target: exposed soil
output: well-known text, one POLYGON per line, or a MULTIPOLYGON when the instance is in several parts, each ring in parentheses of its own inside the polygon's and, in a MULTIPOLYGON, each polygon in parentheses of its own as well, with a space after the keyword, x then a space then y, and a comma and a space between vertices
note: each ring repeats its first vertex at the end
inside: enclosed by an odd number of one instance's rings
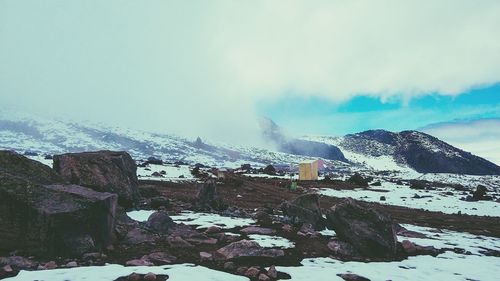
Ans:
MULTIPOLYGON (((283 202, 294 198, 312 188, 354 189, 358 186, 341 181, 325 182, 318 181, 301 183, 302 188, 293 191, 288 189, 289 181, 284 180, 261 178, 252 178, 236 175, 228 175, 219 188, 219 193, 229 205, 247 209, 254 209, 264 207, 271 207, 276 208, 283 202)), ((398 223, 404 223, 430 227, 469 232, 473 234, 500 237, 500 217, 486 217, 460 214, 447 214, 440 212, 435 212, 369 202, 362 202, 368 206, 386 212, 398 223)), ((191 182, 183 183, 148 181, 140 181, 141 188, 148 188, 155 189, 163 195, 179 203, 190 203, 195 199, 197 192, 197 184, 191 182)), ((320 202, 323 209, 329 208, 344 199, 335 197, 321 196, 320 202)))

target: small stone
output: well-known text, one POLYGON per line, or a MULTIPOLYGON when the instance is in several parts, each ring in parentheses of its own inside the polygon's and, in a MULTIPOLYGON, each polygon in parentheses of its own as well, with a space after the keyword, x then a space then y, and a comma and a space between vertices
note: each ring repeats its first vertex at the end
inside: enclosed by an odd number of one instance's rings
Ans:
POLYGON ((227 270, 231 270, 231 271, 236 269, 236 264, 233 262, 227 262, 225 263, 224 264, 224 269, 227 270))
POLYGON ((245 276, 252 278, 256 278, 259 275, 260 271, 258 268, 254 267, 250 267, 250 269, 249 267, 245 273, 245 276))
POLYGON ((13 270, 11 266, 10 265, 6 265, 2 268, 5 273, 9 273, 13 272, 13 270))
POLYGON ((140 275, 136 273, 131 273, 133 274, 130 274, 127 278, 128 281, 140 281, 142 279, 140 275))
POLYGON ((101 253, 97 252, 93 252, 91 253, 87 253, 82 256, 83 259, 87 261, 90 260, 96 260, 101 259, 101 253))
POLYGON ((72 262, 68 262, 66 265, 66 267, 70 268, 77 267, 78 265, 76 261, 70 261, 72 262))
POLYGON ((369 281, 371 280, 362 276, 360 276, 356 274, 349 273, 346 273, 342 274, 338 274, 336 275, 347 281, 369 281))
POLYGON ((210 227, 206 229, 205 233, 208 234, 219 233, 221 230, 221 228, 216 226, 210 226, 210 227))
POLYGON ((286 224, 282 226, 282 230, 286 232, 291 232, 292 230, 292 226, 288 224, 286 224))
POLYGON ((54 261, 50 261, 48 262, 43 266, 47 269, 54 269, 58 267, 57 263, 54 261))
POLYGON ((153 266, 154 264, 146 260, 142 259, 134 259, 126 262, 126 265, 129 266, 153 266))
POLYGON ((408 240, 403 240, 401 243, 403 248, 405 252, 409 255, 415 254, 417 251, 416 245, 412 242, 408 240))
POLYGON ((200 252, 199 255, 200 255, 200 259, 202 262, 205 261, 209 261, 213 260, 213 257, 211 253, 205 252, 200 252))
POLYGON ((265 274, 261 273, 258 278, 259 281, 268 281, 271 279, 265 274))
POLYGON ((272 267, 271 265, 267 271, 267 274, 270 278, 275 279, 277 279, 278 275, 278 273, 274 265, 272 265, 272 267))
POLYGON ((143 280, 148 281, 155 281, 156 279, 156 275, 154 273, 150 272, 148 273, 145 275, 144 274, 143 280))
POLYGON ((241 274, 245 274, 248 269, 248 267, 241 266, 243 267, 238 267, 237 269, 237 273, 241 274))
POLYGON ((380 196, 380 201, 386 201, 386 197, 384 196, 380 196))

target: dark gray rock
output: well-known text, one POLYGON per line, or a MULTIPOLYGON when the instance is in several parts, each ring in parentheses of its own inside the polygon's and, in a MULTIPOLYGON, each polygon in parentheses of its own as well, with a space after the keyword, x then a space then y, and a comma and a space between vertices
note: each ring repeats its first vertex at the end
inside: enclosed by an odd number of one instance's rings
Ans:
POLYGON ((217 183, 213 180, 209 180, 202 184, 197 195, 196 202, 195 200, 194 207, 195 209, 201 211, 207 211, 216 210, 218 211, 227 209, 227 205, 223 202, 222 197, 220 197, 217 191, 217 183))
POLYGON ((298 197, 293 200, 288 202, 284 202, 281 206, 282 211, 285 216, 291 219, 292 223, 296 224, 302 224, 307 223, 312 225, 315 229, 319 230, 324 229, 325 225, 324 218, 323 218, 319 203, 319 196, 316 194, 306 194, 298 197))
POLYGON ((326 213, 328 228, 335 230, 338 238, 349 243, 364 256, 371 257, 395 257, 397 249, 397 239, 392 220, 386 215, 373 209, 362 206, 354 201, 352 198, 348 198, 333 207, 326 213))
POLYGON ((118 194, 119 204, 127 208, 133 206, 139 202, 138 182, 136 172, 137 168, 135 162, 127 152, 102 151, 94 152, 72 153, 53 156, 53 164, 54 170, 66 180, 72 183, 88 187, 100 192, 106 192, 118 194))
POLYGON ((0 172, 0 250, 25 250, 29 253, 51 255, 55 254, 66 255, 77 255, 94 247, 98 249, 105 247, 113 242, 114 236, 115 214, 117 203, 117 198, 116 194, 97 192, 91 189, 74 185, 43 185, 6 173, 0 172))
POLYGON ((172 228, 176 227, 177 224, 172 220, 166 211, 158 211, 150 215, 146 223, 146 227, 153 231, 157 233, 164 234, 168 233, 172 228))
POLYGON ((254 257, 263 258, 276 258, 284 256, 284 251, 279 249, 269 249, 261 247, 257 242, 248 240, 239 240, 241 241, 234 242, 216 251, 216 259, 221 260, 229 260, 233 259, 254 257))

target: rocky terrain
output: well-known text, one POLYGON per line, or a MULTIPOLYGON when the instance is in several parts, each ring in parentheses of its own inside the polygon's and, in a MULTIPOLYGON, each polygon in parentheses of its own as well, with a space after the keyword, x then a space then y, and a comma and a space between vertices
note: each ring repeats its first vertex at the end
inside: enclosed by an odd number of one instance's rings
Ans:
MULTIPOLYGON (((387 279, 409 274, 404 272, 418 267, 432 276, 461 276, 465 279, 490 280, 500 257, 500 214, 495 208, 500 197, 493 180, 488 186, 468 186, 427 181, 400 180, 386 192, 385 187, 392 182, 391 176, 354 174, 347 179, 326 173, 320 181, 301 182, 293 189, 289 178, 278 169, 263 169, 245 165, 237 169, 219 169, 202 165, 170 164, 154 159, 134 161, 127 152, 104 151, 60 154, 44 161, 53 168, 11 151, 1 151, 0 156, 0 277, 9 280, 84 280, 92 275, 97 280, 191 280, 195 278, 202 280, 305 280, 311 276, 318 280, 377 280, 382 276, 387 279), (385 203, 407 188, 418 196, 407 200, 413 202, 441 200, 437 193, 453 198, 463 198, 459 207, 452 212, 436 211, 385 203), (480 207, 487 202, 493 213, 488 216, 469 215, 466 206, 480 207), (373 192, 379 195, 377 200, 351 199, 359 192, 373 192), (462 262, 483 264, 481 273, 456 266, 462 262), (456 263, 454 269, 447 269, 443 259, 456 263), (351 267, 330 266, 340 261, 351 267), (180 168, 192 174, 175 174, 180 168), (381 273, 377 268, 381 265, 388 267, 381 273), (151 173, 147 179, 139 176, 144 173, 151 173)), ((420 280, 426 276, 418 273, 414 277, 420 280)))

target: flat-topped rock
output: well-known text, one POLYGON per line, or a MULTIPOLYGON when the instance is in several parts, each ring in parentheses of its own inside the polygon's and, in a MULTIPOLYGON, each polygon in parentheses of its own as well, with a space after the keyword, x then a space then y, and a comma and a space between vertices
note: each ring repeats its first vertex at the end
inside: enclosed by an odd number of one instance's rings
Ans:
POLYGON ((70 183, 88 187, 96 191, 114 193, 118 195, 119 204, 125 207, 131 207, 138 203, 139 198, 138 185, 138 181, 136 173, 137 168, 135 162, 127 152, 103 151, 95 152, 71 153, 53 156, 53 167, 55 171, 70 183))

